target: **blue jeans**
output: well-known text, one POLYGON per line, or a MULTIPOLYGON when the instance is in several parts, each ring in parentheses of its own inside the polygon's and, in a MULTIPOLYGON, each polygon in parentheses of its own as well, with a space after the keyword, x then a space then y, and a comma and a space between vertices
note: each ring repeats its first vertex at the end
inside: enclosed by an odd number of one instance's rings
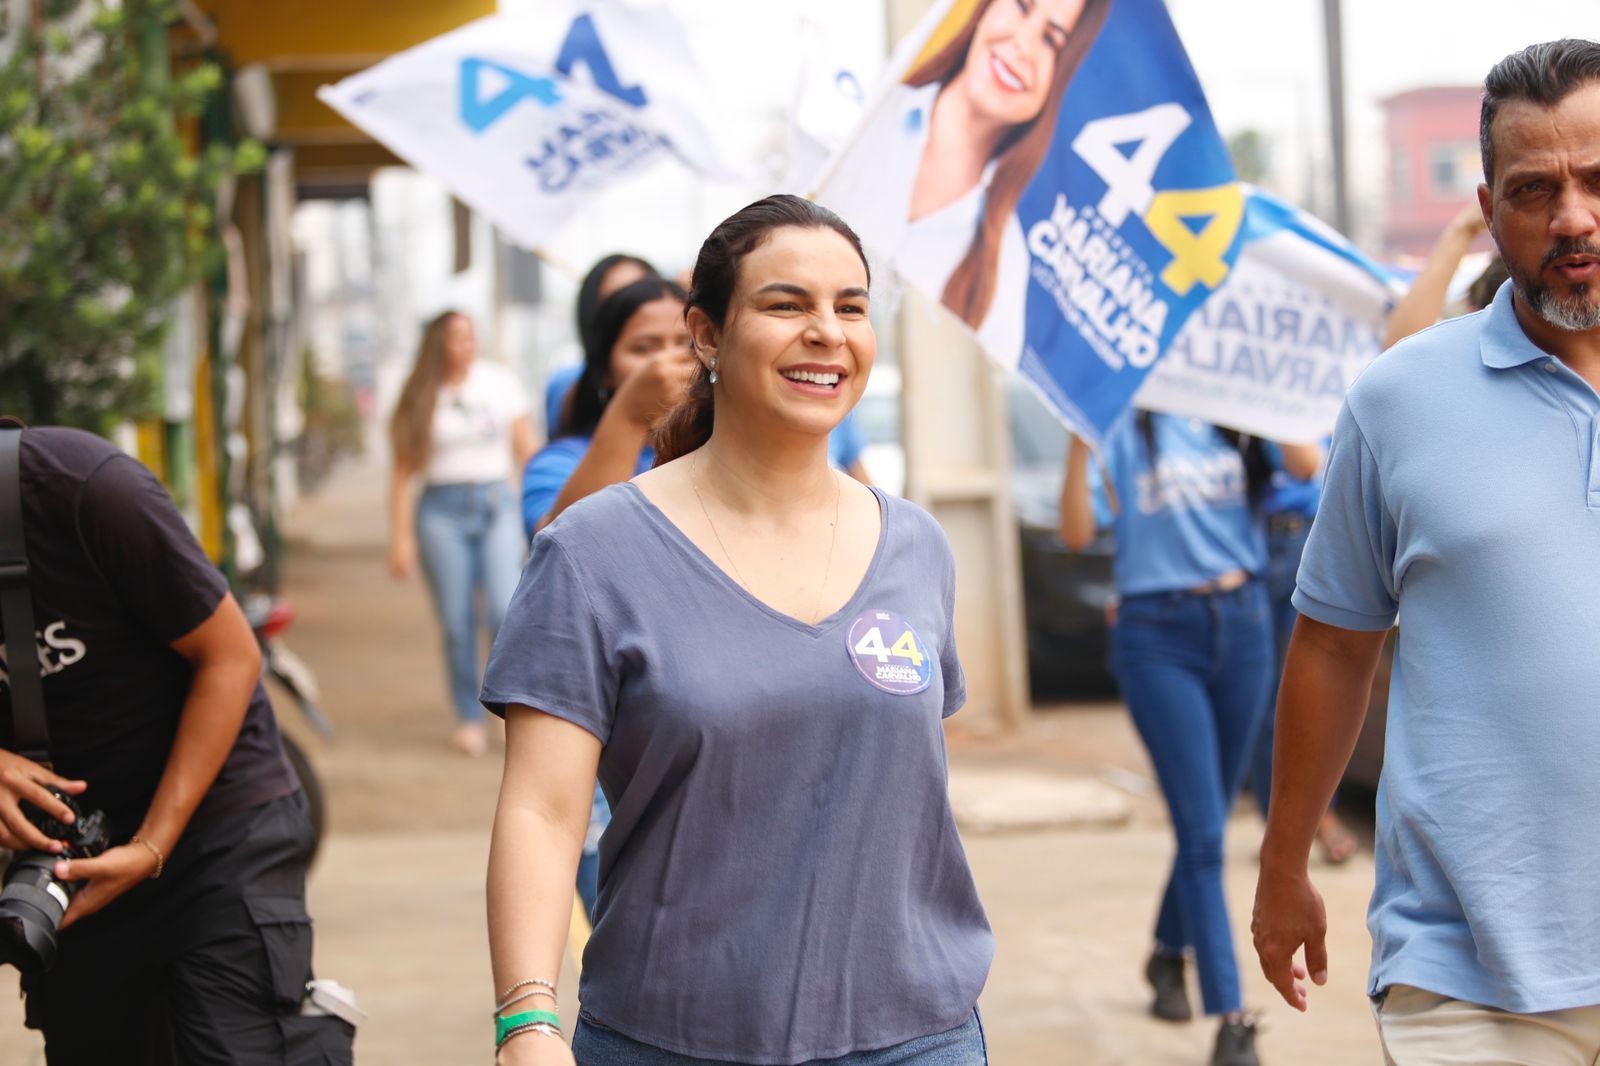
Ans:
MULTIPOLYGON (((806 1066, 988 1066, 987 1049, 981 1018, 975 1008, 963 1024, 948 1031, 914 1039, 888 1048, 850 1053, 839 1057, 813 1061, 806 1066)), ((730 1066, 720 1060, 709 1060, 682 1055, 635 1041, 597 1022, 587 1014, 581 1012, 573 1037, 572 1048, 577 1066, 730 1066)))
POLYGON ((480 619, 486 617, 490 637, 498 631, 520 575, 525 550, 516 498, 508 482, 429 485, 422 494, 416 513, 416 533, 421 559, 444 640, 451 700, 459 722, 480 722, 485 712, 477 697, 480 689, 479 646, 480 619))
POLYGON ((1194 949, 1205 1011, 1214 1014, 1240 1010, 1242 997, 1222 881, 1223 839, 1228 812, 1240 786, 1271 683, 1272 640, 1266 591, 1259 580, 1229 592, 1204 594, 1181 592, 1128 596, 1121 601, 1112 635, 1112 669, 1151 759, 1171 815, 1178 848, 1155 928, 1157 944, 1173 950, 1188 946, 1194 949))
POLYGON ((588 829, 581 852, 577 875, 577 890, 587 915, 592 924, 598 888, 599 839, 611 820, 611 812, 605 796, 597 781, 595 786, 588 829))
POLYGON ((1264 717, 1251 758, 1248 781, 1264 817, 1268 811, 1272 779, 1272 766, 1275 729, 1275 705, 1289 643, 1298 615, 1292 603, 1297 574, 1310 529, 1311 519, 1305 519, 1303 524, 1290 521, 1269 522, 1266 586, 1270 602, 1276 659, 1264 717))

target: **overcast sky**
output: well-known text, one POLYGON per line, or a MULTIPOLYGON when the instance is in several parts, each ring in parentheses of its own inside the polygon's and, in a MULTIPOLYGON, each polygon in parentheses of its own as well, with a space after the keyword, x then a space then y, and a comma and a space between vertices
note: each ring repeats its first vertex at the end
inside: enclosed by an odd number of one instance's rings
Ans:
MULTIPOLYGON (((1352 106, 1370 106, 1383 96, 1422 85, 1479 83, 1495 61, 1525 44, 1565 36, 1600 37, 1600 0, 1343 0, 1346 89, 1352 106)), ((1323 63, 1322 0, 1168 0, 1168 7, 1222 123, 1253 124, 1272 111, 1271 86, 1305 85, 1320 98, 1325 69, 1323 63)))

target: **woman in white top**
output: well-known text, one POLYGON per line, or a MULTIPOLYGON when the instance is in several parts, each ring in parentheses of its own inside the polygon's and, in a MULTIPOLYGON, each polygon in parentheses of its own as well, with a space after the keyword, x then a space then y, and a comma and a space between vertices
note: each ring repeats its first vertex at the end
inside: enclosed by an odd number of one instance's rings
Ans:
POLYGON ((1019 200, 1046 155, 1054 135, 1062 97, 1103 24, 1110 0, 981 0, 968 15, 955 14, 929 38, 943 44, 914 61, 902 84, 877 106, 862 139, 866 143, 912 142, 908 151, 853 153, 824 185, 822 202, 854 203, 867 194, 883 209, 859 212, 861 235, 866 244, 892 253, 897 271, 924 292, 940 294, 941 302, 975 331, 990 354, 1015 366, 1021 355, 1029 258, 1015 212, 1019 200))
POLYGON ((398 580, 409 577, 420 555, 444 639, 451 698, 458 722, 451 743, 466 755, 478 756, 487 750, 483 708, 478 701, 479 594, 492 636, 498 630, 519 575, 524 549, 516 495, 509 482, 535 450, 522 387, 508 368, 477 358, 472 320, 457 311, 444 311, 426 325, 416 359, 390 424, 394 460, 391 484, 389 570, 398 580), (419 478, 424 488, 412 511, 412 483, 419 478))

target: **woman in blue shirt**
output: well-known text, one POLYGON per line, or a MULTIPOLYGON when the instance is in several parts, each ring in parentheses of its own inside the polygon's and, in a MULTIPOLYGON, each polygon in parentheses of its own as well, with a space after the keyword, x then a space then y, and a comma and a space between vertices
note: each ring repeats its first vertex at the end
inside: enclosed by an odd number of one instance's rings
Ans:
MULTIPOLYGON (((1272 613, 1275 642, 1274 680, 1266 714, 1255 745, 1247 780, 1263 815, 1267 815, 1271 790, 1277 680, 1281 677, 1289 642, 1299 614, 1291 600, 1301 559, 1320 500, 1322 459, 1331 443, 1331 437, 1319 445, 1286 451, 1273 444, 1266 449, 1271 469, 1271 487, 1262 504, 1267 532, 1267 561, 1266 584, 1272 613)), ((1337 796, 1318 824, 1316 837, 1325 861, 1335 865, 1348 861, 1358 847, 1357 840, 1336 814, 1337 796)))
POLYGON ((522 511, 525 530, 530 537, 575 502, 611 484, 624 481, 649 468, 654 458, 647 441, 652 427, 684 397, 694 364, 684 323, 685 291, 673 282, 654 276, 639 279, 602 300, 585 335, 585 363, 549 444, 529 461, 523 473, 522 511))
MULTIPOLYGON (((1223 834, 1230 806, 1239 789, 1268 698, 1274 662, 1270 611, 1262 577, 1266 566, 1265 533, 1258 502, 1270 476, 1261 443, 1194 419, 1141 412, 1116 427, 1106 440, 1104 501, 1116 542, 1114 574, 1120 600, 1112 635, 1112 668, 1148 752, 1171 813, 1178 848, 1155 928, 1155 948, 1145 971, 1156 993, 1151 1012, 1165 1020, 1184 1021, 1192 1017, 1184 982, 1184 948, 1193 948, 1206 1013, 1222 1015, 1212 1066, 1256 1066, 1253 1026, 1243 1014, 1239 976, 1222 882, 1223 834)), ((1075 438, 1069 453, 1061 503, 1062 538, 1074 551, 1087 547, 1098 531, 1087 446, 1075 438)))

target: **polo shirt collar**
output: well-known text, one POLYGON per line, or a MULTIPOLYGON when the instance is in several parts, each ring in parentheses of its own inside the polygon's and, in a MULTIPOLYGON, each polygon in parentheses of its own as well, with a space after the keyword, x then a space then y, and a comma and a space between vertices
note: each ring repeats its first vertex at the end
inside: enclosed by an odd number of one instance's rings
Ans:
POLYGON ((1515 313, 1513 302, 1514 284, 1509 280, 1502 284, 1486 312, 1487 320, 1480 336, 1480 353, 1483 364, 1494 369, 1510 369, 1548 358, 1549 354, 1536 346, 1525 334, 1515 313))

